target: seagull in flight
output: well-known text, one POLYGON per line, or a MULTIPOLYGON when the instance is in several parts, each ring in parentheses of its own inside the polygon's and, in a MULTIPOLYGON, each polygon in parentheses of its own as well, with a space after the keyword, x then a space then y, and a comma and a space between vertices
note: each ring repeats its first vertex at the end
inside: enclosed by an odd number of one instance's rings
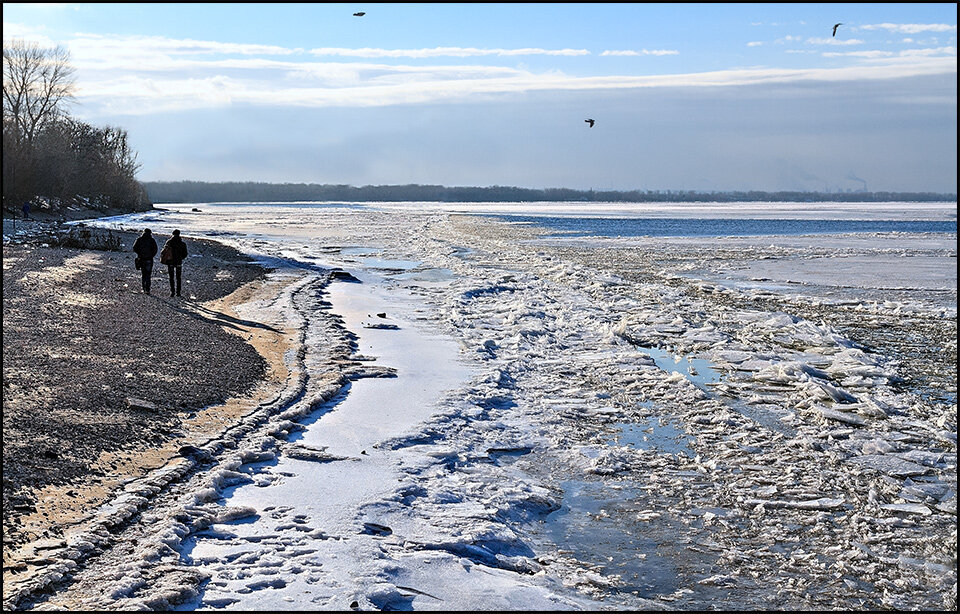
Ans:
POLYGON ((353 16, 360 17, 364 16, 365 14, 365 12, 357 12, 353 14, 353 16))
POLYGON ((595 122, 595 120, 593 119, 585 119, 584 121, 589 124, 590 129, 591 128, 594 126, 595 122))
POLYGON ((835 38, 836 32, 837 30, 840 25, 842 25, 842 21, 841 23, 838 23, 833 26, 833 32, 832 34, 835 38))

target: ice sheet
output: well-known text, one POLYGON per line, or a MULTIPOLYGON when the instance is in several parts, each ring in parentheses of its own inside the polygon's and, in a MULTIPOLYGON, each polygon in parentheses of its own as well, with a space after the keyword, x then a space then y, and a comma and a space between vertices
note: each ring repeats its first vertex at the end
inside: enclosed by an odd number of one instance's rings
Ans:
MULTIPOLYGON (((158 232, 178 227, 188 237, 210 233, 272 262, 347 269, 364 283, 332 285, 329 297, 345 328, 359 335, 356 352, 396 371, 396 377, 353 380, 340 400, 297 418, 303 424, 265 456, 253 449, 242 467, 252 483, 212 488, 199 497, 234 520, 167 534, 178 573, 203 572, 194 595, 178 592, 179 607, 343 609, 356 600, 358 607, 429 609, 638 609, 675 606, 685 609, 953 609, 956 595, 956 367, 956 236, 888 235, 730 239, 543 241, 536 230, 475 216, 446 215, 451 205, 363 204, 352 208, 243 206, 175 206, 148 219, 158 232), (675 445, 641 445, 640 433, 664 439, 653 425, 669 424, 675 445), (405 263, 393 270, 365 268, 364 257, 405 263), (450 271, 441 282, 407 274, 432 269, 450 271), (883 275, 881 266, 908 262, 924 265, 883 275)), ((742 214, 837 215, 837 210, 903 219, 955 219, 955 204, 911 207, 892 205, 758 205, 742 214)), ((656 207, 657 214, 713 215, 710 206, 656 207)), ((129 589, 118 604, 143 605, 151 591, 129 589)), ((496 206, 526 213, 568 205, 496 206)), ((319 330, 306 336, 319 353, 325 337, 319 330)), ((142 225, 144 217, 104 222, 142 225)))

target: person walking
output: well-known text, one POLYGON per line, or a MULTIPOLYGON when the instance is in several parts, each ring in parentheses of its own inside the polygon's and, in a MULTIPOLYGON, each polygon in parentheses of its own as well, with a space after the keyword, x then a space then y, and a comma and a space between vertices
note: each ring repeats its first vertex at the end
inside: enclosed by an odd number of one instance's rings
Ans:
POLYGON ((170 283, 171 297, 177 296, 181 296, 181 280, 182 262, 187 256, 187 249, 183 240, 181 239, 179 230, 174 230, 171 238, 167 240, 161 253, 161 264, 166 264, 168 268, 168 274, 170 283))
POLYGON ((147 294, 150 294, 151 278, 153 263, 153 259, 157 253, 157 245, 155 240, 152 236, 150 229, 144 229, 143 233, 138 237, 133 246, 133 250, 137 255, 137 268, 141 271, 142 281, 142 291, 147 294))

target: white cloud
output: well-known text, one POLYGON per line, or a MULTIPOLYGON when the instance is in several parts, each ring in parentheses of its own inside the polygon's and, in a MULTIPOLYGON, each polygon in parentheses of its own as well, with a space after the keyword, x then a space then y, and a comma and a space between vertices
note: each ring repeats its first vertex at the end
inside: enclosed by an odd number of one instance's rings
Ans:
POLYGON ((174 39, 156 36, 149 37, 141 36, 108 36, 88 34, 80 34, 68 42, 72 52, 80 57, 107 57, 166 58, 177 55, 207 55, 211 54, 228 55, 288 55, 303 53, 303 49, 294 49, 271 45, 232 43, 186 39, 174 39))
POLYGON ((8 22, 3 22, 3 40, 20 39, 27 40, 38 44, 43 47, 54 47, 58 44, 44 34, 45 27, 33 27, 18 23, 8 22))
POLYGON ((809 38, 806 40, 807 44, 829 45, 844 46, 864 44, 864 41, 859 39, 848 39, 826 38, 809 38))
MULTIPOLYGON (((155 37, 109 37, 83 34, 66 42, 77 68, 77 98, 88 109, 100 109, 115 113, 141 114, 164 110, 225 106, 235 104, 315 107, 334 106, 368 106, 466 100, 477 95, 497 95, 540 90, 591 90, 669 87, 714 87, 821 80, 887 79, 914 75, 956 73, 956 47, 936 47, 914 50, 895 56, 879 51, 829 54, 849 57, 856 64, 842 68, 816 69, 747 68, 669 75, 639 75, 571 76, 557 69, 536 72, 524 67, 498 65, 492 60, 476 65, 451 62, 438 66, 416 64, 421 58, 486 56, 491 58, 534 54, 588 56, 588 50, 520 48, 514 49, 485 49, 450 47, 414 50, 354 49, 304 49, 155 37), (314 57, 320 54, 356 58, 407 58, 411 61, 398 65, 366 61, 323 61, 314 57)), ((600 56, 653 56, 678 55, 678 50, 605 50, 600 56)), ((36 35, 37 30, 11 28, 12 32, 36 35)), ((829 39, 812 39, 808 42, 836 44, 829 39)))
POLYGON ((858 26, 857 29, 868 30, 886 30, 890 32, 909 34, 914 34, 922 32, 956 32, 958 26, 946 24, 902 24, 883 23, 879 24, 874 24, 858 26))
POLYGON ((904 57, 915 56, 926 56, 949 55, 956 57, 958 48, 950 46, 951 47, 945 47, 922 49, 905 50, 900 52, 900 55, 904 57))
POLYGON ((680 51, 674 50, 652 50, 642 49, 640 50, 605 50, 599 55, 604 56, 657 56, 678 55, 680 51))
MULTIPOLYGON (((307 50, 277 46, 137 36, 109 36, 80 34, 67 43, 78 66, 97 67, 103 69, 120 69, 127 67, 143 70, 185 70, 202 62, 209 67, 227 67, 270 68, 269 61, 252 56, 270 57, 302 55, 360 58, 402 58, 419 59, 449 57, 472 57, 493 56, 502 57, 536 55, 555 56, 580 56, 591 55, 586 49, 562 49, 550 50, 537 48, 489 49, 454 47, 440 47, 427 49, 325 48, 307 50), (231 56, 249 56, 245 64, 223 59, 210 59, 210 56, 231 56)), ((282 65, 274 65, 279 69, 284 69, 282 65)))
MULTIPOLYGON (((560 91, 671 87, 716 87, 812 81, 872 80, 956 72, 956 57, 914 55, 902 58, 883 58, 883 63, 832 69, 746 69, 670 75, 573 77, 557 72, 538 74, 523 71, 495 68, 483 75, 481 70, 473 75, 432 74, 424 67, 406 67, 409 72, 390 72, 394 67, 380 67, 384 72, 375 79, 350 81, 349 75, 341 78, 339 87, 319 86, 299 80, 273 82, 251 79, 237 79, 220 76, 200 79, 162 79, 138 76, 94 82, 86 82, 77 94, 78 99, 97 106, 108 105, 112 113, 140 114, 183 108, 215 107, 230 104, 239 104, 314 107, 347 106, 377 106, 418 103, 470 100, 477 96, 548 90, 560 91)), ((315 66, 318 71, 328 77, 322 66, 315 66)), ((334 70, 350 70, 339 64, 334 70)))
POLYGON ((461 47, 439 47, 435 48, 413 49, 344 48, 321 48, 311 49, 309 53, 319 56, 334 56, 372 58, 418 58, 451 57, 501 56, 545 55, 552 56, 581 56, 590 54, 589 50, 579 49, 567 49, 551 50, 536 48, 498 49, 465 48, 461 47))
POLYGON ((783 45, 795 42, 803 41, 803 37, 799 36, 788 35, 776 39, 772 42, 777 45, 783 45))
POLYGON ((822 53, 822 57, 852 57, 867 58, 890 57, 897 55, 895 52, 873 50, 871 51, 860 51, 838 52, 826 52, 822 53))
POLYGON ((748 48, 749 47, 758 47, 763 45, 764 43, 761 41, 752 41, 747 43, 748 48))
POLYGON ((936 48, 909 49, 896 52, 890 51, 874 50, 839 52, 823 52, 822 57, 850 57, 870 59, 895 57, 905 59, 920 57, 946 57, 953 56, 955 59, 957 51, 955 47, 940 47, 936 48))
POLYGON ((136 76, 128 76, 112 80, 99 82, 92 86, 88 84, 78 87, 76 97, 80 101, 90 100, 111 113, 136 115, 167 111, 224 107, 234 102, 243 102, 246 97, 243 93, 249 89, 249 84, 222 76, 218 76, 202 79, 193 78, 181 79, 155 79, 136 76))

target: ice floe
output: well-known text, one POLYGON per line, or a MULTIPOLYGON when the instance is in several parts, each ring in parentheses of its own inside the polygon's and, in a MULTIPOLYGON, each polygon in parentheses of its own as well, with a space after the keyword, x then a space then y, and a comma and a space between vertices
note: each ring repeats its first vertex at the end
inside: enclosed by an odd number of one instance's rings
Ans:
MULTIPOLYGON (((905 340, 883 338, 887 317, 908 318, 918 331, 953 326, 941 342, 943 353, 956 352, 955 287, 952 305, 901 289, 894 301, 845 288, 834 298, 797 283, 766 289, 697 278, 709 253, 718 265, 752 259, 771 271, 795 258, 848 256, 841 242, 799 247, 795 240, 705 246, 679 240, 600 242, 604 247, 539 241, 535 228, 437 212, 317 209, 248 235, 258 210, 245 210, 246 220, 217 219, 217 207, 205 207, 230 233, 219 237, 254 252, 350 273, 359 303, 321 283, 290 298, 303 333, 305 368, 336 347, 356 365, 322 387, 305 370, 299 389, 260 430, 252 428, 232 449, 211 450, 220 466, 185 490, 175 513, 161 513, 131 560, 105 559, 99 581, 118 582, 109 599, 126 606, 345 609, 543 609, 652 608, 813 609, 859 608, 952 609, 956 604, 956 372, 924 372, 905 340), (325 241, 376 249, 366 267, 344 249, 320 249, 325 241), (438 354, 413 341, 441 336, 454 344, 438 354), (401 387, 438 384, 427 397, 408 396, 401 387), (654 427, 653 419, 672 425, 671 446, 654 427), (441 366, 454 361, 466 368, 449 380, 441 366), (451 272, 435 278, 406 275, 427 268, 451 272), (874 350, 866 340, 899 350, 896 356, 874 350), (381 321, 386 312, 395 328, 371 328, 381 321), (376 373, 359 357, 378 359, 376 373)), ((132 491, 130 505, 140 510, 157 495, 132 491)), ((879 235, 857 247, 868 255, 885 239, 879 235)), ((157 224, 187 224, 175 211, 157 224)))

